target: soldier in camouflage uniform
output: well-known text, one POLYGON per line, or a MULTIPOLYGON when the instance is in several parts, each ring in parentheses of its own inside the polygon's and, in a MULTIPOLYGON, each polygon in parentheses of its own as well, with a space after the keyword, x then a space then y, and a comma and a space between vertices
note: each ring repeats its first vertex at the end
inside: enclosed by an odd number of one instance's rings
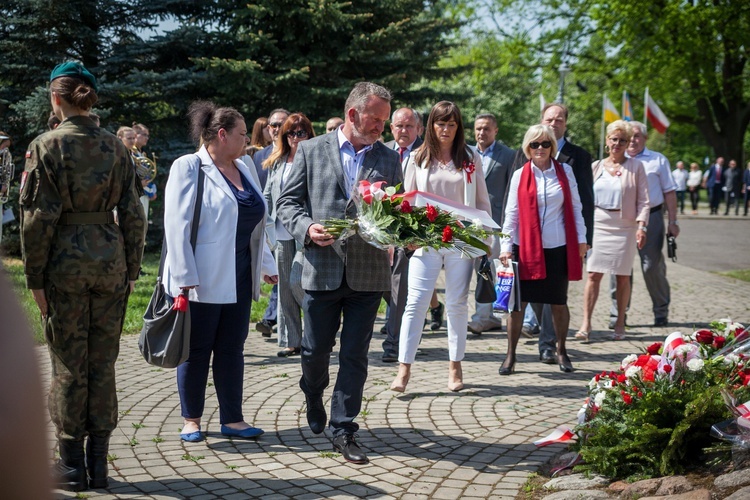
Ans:
POLYGON ((88 112, 97 99, 95 77, 78 63, 64 63, 54 69, 50 78, 51 101, 54 112, 63 121, 56 129, 40 135, 29 145, 20 191, 22 248, 27 285, 40 309, 51 359, 52 375, 49 398, 49 411, 56 428, 61 458, 57 466, 61 487, 73 491, 107 486, 107 455, 109 436, 116 426, 118 414, 115 381, 115 366, 128 297, 139 274, 145 235, 145 215, 138 198, 135 174, 130 154, 117 137, 95 125, 88 112), (113 211, 116 207, 120 225, 115 224, 113 211), (86 457, 84 462, 84 441, 87 436, 86 457))

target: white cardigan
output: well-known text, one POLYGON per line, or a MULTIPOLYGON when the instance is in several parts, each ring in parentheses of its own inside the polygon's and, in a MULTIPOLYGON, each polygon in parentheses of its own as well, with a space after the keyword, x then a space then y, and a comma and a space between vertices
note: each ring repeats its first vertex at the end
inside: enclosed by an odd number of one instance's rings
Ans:
MULTIPOLYGON (((235 241, 238 212, 238 202, 204 146, 197 153, 179 157, 172 165, 165 191, 164 229, 167 242, 167 253, 163 275, 164 286, 171 296, 179 295, 181 287, 196 286, 190 292, 190 301, 209 303, 236 303, 235 241), (197 192, 198 167, 203 169, 205 177, 195 255, 190 244, 190 233, 197 192)), ((266 240, 265 221, 268 211, 266 207, 262 218, 252 232, 251 243, 253 299, 258 300, 262 275, 277 276, 276 265, 266 240)), ((256 191, 259 200, 266 206, 256 175, 241 160, 235 160, 235 165, 256 191)))

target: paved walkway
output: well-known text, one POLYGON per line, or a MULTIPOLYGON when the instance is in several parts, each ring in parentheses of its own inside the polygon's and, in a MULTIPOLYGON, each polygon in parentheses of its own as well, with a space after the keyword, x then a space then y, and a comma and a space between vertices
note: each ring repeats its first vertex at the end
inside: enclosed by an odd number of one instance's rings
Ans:
MULTIPOLYGON (((563 375, 555 365, 540 364, 535 342, 521 339, 516 375, 501 378, 497 373, 506 345, 505 332, 493 332, 469 339, 464 368, 465 391, 453 394, 447 390, 447 343, 445 329, 424 336, 407 392, 401 396, 388 390, 397 366, 380 362, 382 334, 374 334, 359 436, 372 462, 363 466, 350 465, 332 451, 329 437, 313 435, 305 423, 304 398, 297 386, 300 373, 299 358, 276 358, 277 346, 252 331, 245 349, 245 419, 267 431, 258 441, 231 440, 220 435, 215 395, 209 386, 204 426, 209 437, 202 443, 182 443, 177 435, 182 423, 173 371, 157 369, 146 364, 139 355, 136 336, 124 337, 117 366, 121 422, 112 439, 110 489, 84 492, 85 498, 236 499, 257 497, 278 498, 400 498, 515 498, 529 476, 563 448, 559 445, 538 449, 531 443, 562 423, 571 425, 586 393, 586 383, 595 372, 616 368, 623 357, 675 330, 689 331, 705 322, 728 316, 741 322, 750 323, 750 284, 669 263, 673 302, 670 328, 651 328, 650 304, 640 272, 636 272, 628 341, 620 342, 605 341, 608 303, 602 299, 597 306, 593 343, 584 346, 569 339, 571 357, 577 371, 563 375)), ((571 336, 581 322, 582 282, 571 286, 571 336)), ((38 349, 46 380, 50 376, 46 350, 38 349)), ((58 492, 56 498, 75 498, 73 494, 58 492)))

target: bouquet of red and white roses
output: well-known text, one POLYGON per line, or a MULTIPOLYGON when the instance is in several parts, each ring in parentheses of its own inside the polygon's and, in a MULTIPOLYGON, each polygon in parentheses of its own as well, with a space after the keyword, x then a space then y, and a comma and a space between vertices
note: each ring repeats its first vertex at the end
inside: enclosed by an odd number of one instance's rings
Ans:
POLYGON ((747 418, 747 435, 742 437, 750 445, 750 351, 750 332, 740 324, 727 319, 711 323, 710 328, 698 330, 688 336, 675 331, 662 342, 651 344, 643 354, 631 354, 621 361, 619 369, 598 373, 589 382, 587 400, 578 413, 578 426, 573 430, 560 428, 554 436, 539 441, 538 445, 570 440, 577 436, 578 440, 573 446, 586 463, 577 469, 590 470, 612 477, 647 477, 680 473, 691 460, 696 460, 704 450, 716 443, 710 437, 726 437, 712 430, 717 422, 725 423, 728 418, 747 418), (747 401, 746 406, 727 403, 731 401, 747 401))
MULTIPOLYGON (((434 199, 439 203, 443 200, 436 196, 416 191, 408 193, 397 193, 399 186, 385 186, 385 182, 372 183, 361 180, 354 195, 358 210, 357 219, 329 219, 321 221, 328 233, 338 238, 345 238, 356 233, 373 246, 383 249, 393 246, 405 247, 409 245, 438 249, 445 248, 456 248, 470 257, 477 257, 490 252, 486 239, 493 235, 503 235, 498 230, 486 227, 493 222, 485 212, 465 206, 457 207, 455 211, 449 211, 428 202, 423 206, 415 206, 415 200, 434 199), (470 219, 471 214, 476 216, 470 219)), ((451 207, 456 204, 442 204, 451 207)))

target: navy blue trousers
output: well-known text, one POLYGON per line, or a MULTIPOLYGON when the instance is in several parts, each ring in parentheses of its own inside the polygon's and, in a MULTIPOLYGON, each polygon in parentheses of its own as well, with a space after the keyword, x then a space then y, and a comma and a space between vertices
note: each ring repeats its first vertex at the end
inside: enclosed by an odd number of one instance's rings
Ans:
POLYGON ((210 359, 213 352, 213 379, 219 404, 220 416, 220 423, 225 424, 243 421, 242 405, 244 370, 243 350, 248 334, 251 305, 250 287, 246 287, 238 296, 238 303, 227 304, 190 303, 191 323, 191 342, 189 359, 177 368, 177 382, 181 403, 182 418, 200 418, 203 414, 210 359))
POLYGON ((301 349, 302 376, 299 384, 305 394, 313 396, 322 395, 330 382, 329 367, 330 357, 343 316, 343 326, 341 330, 339 357, 339 370, 332 397, 329 428, 334 436, 355 433, 359 427, 354 420, 360 412, 364 385, 367 377, 369 344, 372 336, 372 330, 383 292, 357 292, 348 287, 345 280, 340 287, 332 291, 306 291, 303 302, 304 320, 304 332, 301 349))

